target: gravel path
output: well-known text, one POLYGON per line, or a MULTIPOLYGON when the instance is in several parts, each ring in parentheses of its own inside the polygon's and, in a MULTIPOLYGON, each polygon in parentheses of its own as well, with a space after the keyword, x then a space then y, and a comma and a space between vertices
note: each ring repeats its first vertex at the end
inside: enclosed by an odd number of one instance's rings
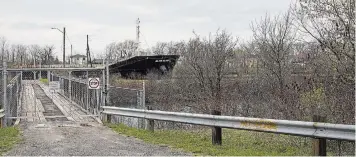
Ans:
POLYGON ((12 156, 95 156, 162 156, 173 156, 177 155, 181 156, 192 155, 178 150, 174 150, 164 146, 160 146, 144 143, 143 141, 130 137, 123 136, 116 133, 109 128, 96 123, 89 124, 89 126, 85 126, 71 122, 59 123, 61 122, 48 122, 45 124, 25 123, 19 125, 22 131, 23 141, 5 155, 12 156))

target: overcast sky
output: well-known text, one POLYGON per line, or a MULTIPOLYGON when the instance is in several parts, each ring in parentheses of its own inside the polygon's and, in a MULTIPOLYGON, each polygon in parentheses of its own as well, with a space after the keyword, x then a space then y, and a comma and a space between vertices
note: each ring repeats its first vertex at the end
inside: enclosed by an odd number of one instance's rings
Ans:
MULTIPOLYGON (((136 25, 136 20, 139 16, 141 23, 141 47, 144 49, 152 46, 159 41, 175 41, 186 40, 193 36, 192 29, 198 34, 205 36, 210 32, 215 32, 218 28, 225 29, 241 39, 247 39, 251 38, 252 33, 250 29, 251 22, 259 19, 267 13, 273 15, 287 11, 292 0, 64 0, 0 0, 0 36, 5 36, 10 43, 20 43, 28 45, 32 44, 47 45, 54 45, 56 54, 61 60, 62 46, 62 34, 58 31, 49 29, 52 27, 57 27, 61 29, 65 27, 70 40, 73 46, 73 53, 85 54, 86 42, 86 34, 89 35, 90 48, 94 54, 103 53, 107 44, 114 41, 122 41, 126 39, 135 39, 136 25)), ((66 54, 70 53, 70 43, 67 41, 66 54)))

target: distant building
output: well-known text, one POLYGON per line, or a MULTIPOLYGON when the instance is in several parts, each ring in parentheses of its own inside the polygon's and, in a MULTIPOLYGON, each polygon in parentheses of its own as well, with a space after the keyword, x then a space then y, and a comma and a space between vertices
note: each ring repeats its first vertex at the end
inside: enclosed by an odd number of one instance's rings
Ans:
POLYGON ((86 56, 85 55, 75 54, 77 55, 70 56, 70 60, 71 64, 79 65, 86 64, 86 56))

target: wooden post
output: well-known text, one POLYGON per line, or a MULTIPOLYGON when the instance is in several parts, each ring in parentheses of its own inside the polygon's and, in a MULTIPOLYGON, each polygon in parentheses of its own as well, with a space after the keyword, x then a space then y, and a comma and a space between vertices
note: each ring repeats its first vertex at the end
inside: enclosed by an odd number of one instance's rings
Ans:
MULTIPOLYGON (((213 127, 212 130, 212 144, 215 145, 221 145, 222 143, 222 128, 220 127, 213 127)), ((221 115, 221 112, 216 110, 213 110, 212 113, 212 115, 221 115)))
MULTIPOLYGON (((316 156, 326 156, 326 139, 324 138, 314 138, 313 141, 313 155, 316 156)), ((326 117, 318 116, 319 115, 314 115, 313 118, 313 122, 326 122, 326 117)))
POLYGON ((106 115, 106 121, 107 123, 111 123, 111 115, 107 114, 106 115))
MULTIPOLYGON (((146 122, 146 130, 148 130, 152 132, 154 132, 154 120, 150 119, 147 119, 146 122)), ((146 110, 152 110, 152 107, 150 106, 145 107, 148 109, 146 110)))

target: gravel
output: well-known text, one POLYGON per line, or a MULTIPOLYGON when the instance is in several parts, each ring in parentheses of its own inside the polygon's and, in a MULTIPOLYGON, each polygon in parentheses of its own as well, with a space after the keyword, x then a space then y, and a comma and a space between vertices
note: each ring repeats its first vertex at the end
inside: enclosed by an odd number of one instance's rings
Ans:
POLYGON ((123 136, 118 134, 107 127, 96 123, 91 123, 87 125, 83 125, 71 122, 64 122, 60 123, 56 122, 48 122, 45 124, 26 123, 19 126, 22 131, 23 140, 11 150, 3 155, 12 156, 187 156, 187 155, 191 156, 192 154, 184 152, 180 150, 172 149, 166 146, 160 146, 146 143, 136 138, 123 136))

